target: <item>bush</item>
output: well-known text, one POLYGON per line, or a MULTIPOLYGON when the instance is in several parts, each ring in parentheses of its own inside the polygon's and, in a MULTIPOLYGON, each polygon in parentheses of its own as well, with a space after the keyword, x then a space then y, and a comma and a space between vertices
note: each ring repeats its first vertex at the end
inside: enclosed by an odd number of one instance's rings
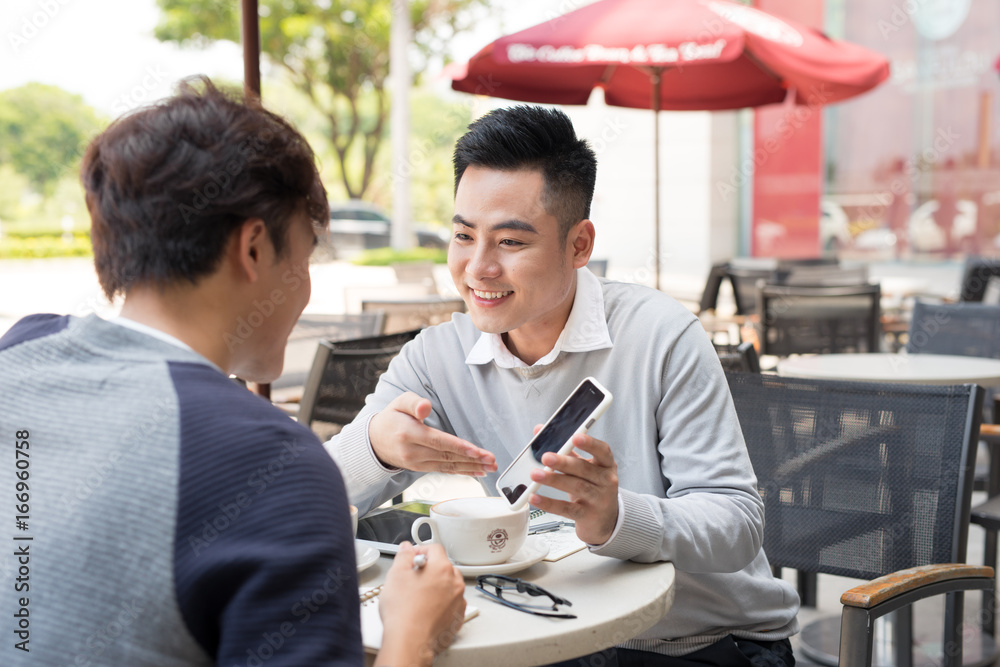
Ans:
POLYGON ((396 263, 419 262, 431 261, 435 263, 447 263, 447 251, 443 249, 419 247, 402 250, 395 250, 390 247, 365 250, 351 262, 357 265, 368 266, 388 266, 396 263))
POLYGON ((85 234, 75 234, 72 240, 64 240, 59 236, 14 237, 5 235, 0 241, 0 259, 21 259, 67 257, 87 257, 93 254, 91 242, 89 236, 85 234))

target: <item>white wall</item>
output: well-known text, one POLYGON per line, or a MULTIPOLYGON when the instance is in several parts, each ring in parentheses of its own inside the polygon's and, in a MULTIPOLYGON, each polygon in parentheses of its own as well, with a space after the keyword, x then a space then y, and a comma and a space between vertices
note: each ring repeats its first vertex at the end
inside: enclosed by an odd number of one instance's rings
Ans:
MULTIPOLYGON (((689 283, 700 288, 712 263, 734 256, 736 248, 738 196, 723 197, 716 183, 729 178, 738 158, 737 114, 728 112, 660 112, 661 273, 664 285, 689 283)), ((608 258, 610 276, 652 284, 655 264, 654 231, 653 112, 607 106, 596 91, 587 107, 562 107, 572 118, 579 134, 589 140, 598 156, 598 180, 591 214, 598 232, 594 257, 608 258)))

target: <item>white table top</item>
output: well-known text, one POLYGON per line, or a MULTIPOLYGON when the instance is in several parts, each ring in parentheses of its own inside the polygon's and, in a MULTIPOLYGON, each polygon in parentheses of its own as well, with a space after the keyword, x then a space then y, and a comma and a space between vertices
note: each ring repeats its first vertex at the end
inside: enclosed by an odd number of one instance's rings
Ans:
MULTIPOLYGON (((545 618, 515 610, 493 601, 475 590, 475 578, 466 578, 466 601, 479 609, 479 615, 464 624, 452 646, 435 660, 435 667, 501 667, 527 667, 565 660, 599 651, 631 638, 651 627, 667 613, 674 598, 674 566, 668 562, 643 564, 597 556, 585 549, 555 562, 542 561, 525 570, 510 575, 535 583, 573 603, 565 610, 577 615, 576 619, 545 618)), ((392 560, 384 555, 376 564, 359 575, 360 586, 374 586, 383 582, 392 560)), ((369 661, 374 650, 366 645, 369 661)))
POLYGON ((777 371, 779 375, 791 377, 882 382, 896 382, 916 384, 960 384, 973 383, 988 387, 1000 385, 1000 360, 975 357, 928 354, 860 353, 856 354, 832 354, 793 356, 778 362, 777 371))

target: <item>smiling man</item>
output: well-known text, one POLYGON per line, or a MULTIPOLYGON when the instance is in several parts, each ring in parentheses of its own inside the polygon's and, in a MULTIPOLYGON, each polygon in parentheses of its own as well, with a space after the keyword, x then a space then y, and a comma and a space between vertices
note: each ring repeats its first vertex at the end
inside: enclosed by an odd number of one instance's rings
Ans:
POLYGON ((422 472, 439 471, 476 476, 492 496, 498 470, 506 468, 529 440, 534 426, 544 422, 585 376, 595 376, 616 398, 587 436, 575 436, 573 445, 591 458, 546 453, 532 479, 568 493, 568 501, 533 495, 531 505, 575 520, 577 534, 598 555, 644 562, 671 560, 677 569, 675 601, 668 615, 647 631, 601 656, 605 665, 794 665, 787 637, 797 631, 798 596, 790 585, 773 578, 761 547, 763 508, 724 374, 709 340, 695 317, 667 295, 642 286, 598 279, 585 268, 593 249, 595 229, 589 217, 596 176, 596 158, 562 112, 523 105, 494 111, 473 123, 455 147, 455 209, 448 264, 469 311, 421 333, 395 358, 357 419, 327 446, 345 474, 352 498, 364 511, 408 487, 422 472))

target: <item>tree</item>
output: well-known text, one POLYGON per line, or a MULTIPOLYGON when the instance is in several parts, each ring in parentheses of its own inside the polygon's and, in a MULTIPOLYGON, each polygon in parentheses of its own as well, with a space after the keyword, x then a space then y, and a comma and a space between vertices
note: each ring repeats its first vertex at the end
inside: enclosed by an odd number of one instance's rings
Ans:
POLYGON ((80 158, 87 144, 105 125, 92 108, 78 95, 72 94, 55 86, 31 83, 20 87, 0 92, 0 165, 7 164, 27 178, 33 189, 44 196, 49 196, 61 177, 78 168, 80 158))
MULTIPOLYGON (((295 86, 305 94, 326 119, 328 135, 340 165, 341 180, 349 197, 362 197, 371 185, 376 156, 387 129, 389 102, 385 88, 389 73, 389 39, 393 0, 260 0, 259 15, 262 51, 273 64, 288 71, 295 86), (348 165, 354 155, 363 164, 359 175, 352 178, 348 165)), ((218 40, 239 41, 239 3, 229 0, 156 0, 163 13, 155 34, 161 40, 203 46, 218 40)), ((417 54, 424 59, 441 55, 451 37, 470 26, 487 0, 409 0, 417 54)))

